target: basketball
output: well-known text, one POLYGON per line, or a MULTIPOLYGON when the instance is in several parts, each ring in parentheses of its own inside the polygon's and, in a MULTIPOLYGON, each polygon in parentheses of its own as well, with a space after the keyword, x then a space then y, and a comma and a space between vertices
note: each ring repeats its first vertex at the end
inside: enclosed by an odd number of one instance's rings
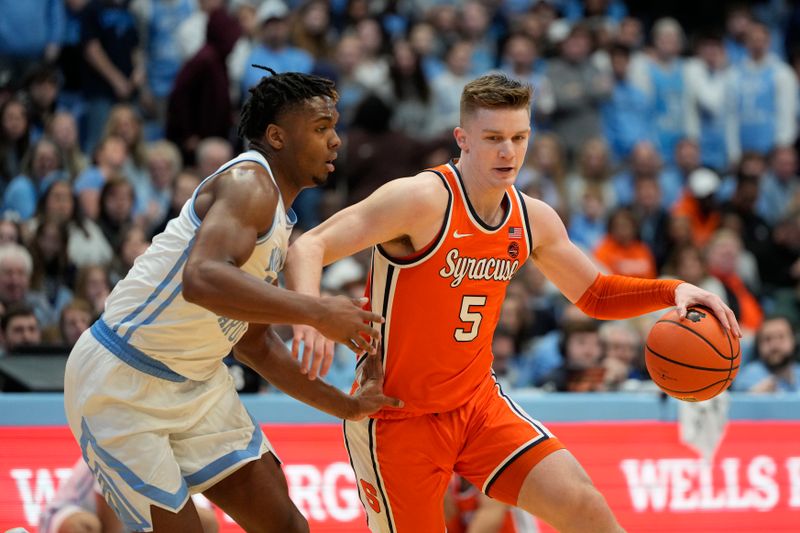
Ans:
POLYGON ((704 307, 689 307, 685 318, 680 318, 675 308, 661 317, 651 329, 646 340, 645 353, 646 366, 653 381, 667 394, 680 400, 693 402, 707 400, 716 396, 728 388, 737 374, 740 366, 740 340, 724 328, 712 311, 704 307))

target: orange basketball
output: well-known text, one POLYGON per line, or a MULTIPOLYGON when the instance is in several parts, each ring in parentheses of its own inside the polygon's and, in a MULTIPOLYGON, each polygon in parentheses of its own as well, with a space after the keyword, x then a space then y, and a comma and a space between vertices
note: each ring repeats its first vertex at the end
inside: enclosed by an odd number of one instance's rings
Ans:
POLYGON ((740 366, 740 346, 738 337, 726 330, 712 312, 704 307, 695 306, 688 309, 686 318, 681 319, 675 308, 662 316, 651 329, 647 338, 645 350, 646 365, 651 378, 663 391, 671 396, 684 401, 701 401, 713 398, 728 388, 737 374, 740 366))

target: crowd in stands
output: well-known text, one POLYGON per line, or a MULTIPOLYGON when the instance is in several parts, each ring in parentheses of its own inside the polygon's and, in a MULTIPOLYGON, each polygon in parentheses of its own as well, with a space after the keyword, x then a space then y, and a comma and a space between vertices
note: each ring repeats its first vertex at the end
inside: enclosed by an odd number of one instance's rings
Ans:
MULTIPOLYGON (((571 237, 606 273, 684 279, 718 294, 734 309, 743 328, 743 368, 734 390, 800 392, 800 364, 795 333, 800 327, 800 182, 798 160, 800 6, 785 0, 719 4, 714 20, 679 20, 616 0, 113 0, 0 0, 0 341, 8 358, 28 345, 70 346, 102 311, 105 297, 204 179, 244 146, 236 133, 239 108, 265 71, 252 65, 325 75, 338 83, 341 147, 335 174, 325 188, 304 191, 295 204, 299 234, 337 210, 362 199, 382 183, 458 156, 451 132, 458 123, 460 90, 473 77, 498 70, 534 86, 531 145, 518 180, 519 189, 552 205, 562 215, 571 237)), ((495 371, 506 387, 562 391, 656 390, 643 365, 643 342, 657 315, 601 324, 586 317, 528 264, 512 281, 494 341, 495 371)), ((367 254, 328 267, 323 280, 326 291, 362 292, 367 254)), ((353 355, 341 350, 328 379, 345 389, 353 379, 353 355)), ((232 369, 242 390, 263 391, 268 387, 241 367, 232 369)))

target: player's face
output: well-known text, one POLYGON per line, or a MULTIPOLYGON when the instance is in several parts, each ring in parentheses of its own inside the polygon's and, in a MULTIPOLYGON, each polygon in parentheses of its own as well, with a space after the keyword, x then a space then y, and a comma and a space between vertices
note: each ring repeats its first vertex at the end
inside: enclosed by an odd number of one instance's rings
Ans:
POLYGON ((288 137, 293 147, 293 157, 294 163, 297 167, 297 177, 301 186, 322 185, 327 181, 329 174, 335 170, 334 164, 341 141, 335 130, 339 115, 335 107, 336 101, 326 97, 315 97, 307 102, 299 111, 289 118, 286 129, 288 137))
POLYGON ((524 161, 530 135, 530 116, 527 109, 522 108, 516 109, 480 109, 465 118, 463 126, 456 129, 456 139, 462 151, 462 157, 468 166, 477 170, 480 176, 499 186, 504 187, 513 183, 524 161))

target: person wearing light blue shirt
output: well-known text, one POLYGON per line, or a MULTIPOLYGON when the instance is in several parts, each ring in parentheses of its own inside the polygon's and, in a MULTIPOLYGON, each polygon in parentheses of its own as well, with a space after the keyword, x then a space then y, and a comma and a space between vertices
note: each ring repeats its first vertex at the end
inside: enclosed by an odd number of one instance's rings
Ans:
POLYGON ((733 383, 734 390, 758 393, 800 393, 800 364, 797 359, 797 340, 788 316, 774 315, 765 319, 757 332, 755 346, 757 354, 757 359, 743 367, 733 383))

